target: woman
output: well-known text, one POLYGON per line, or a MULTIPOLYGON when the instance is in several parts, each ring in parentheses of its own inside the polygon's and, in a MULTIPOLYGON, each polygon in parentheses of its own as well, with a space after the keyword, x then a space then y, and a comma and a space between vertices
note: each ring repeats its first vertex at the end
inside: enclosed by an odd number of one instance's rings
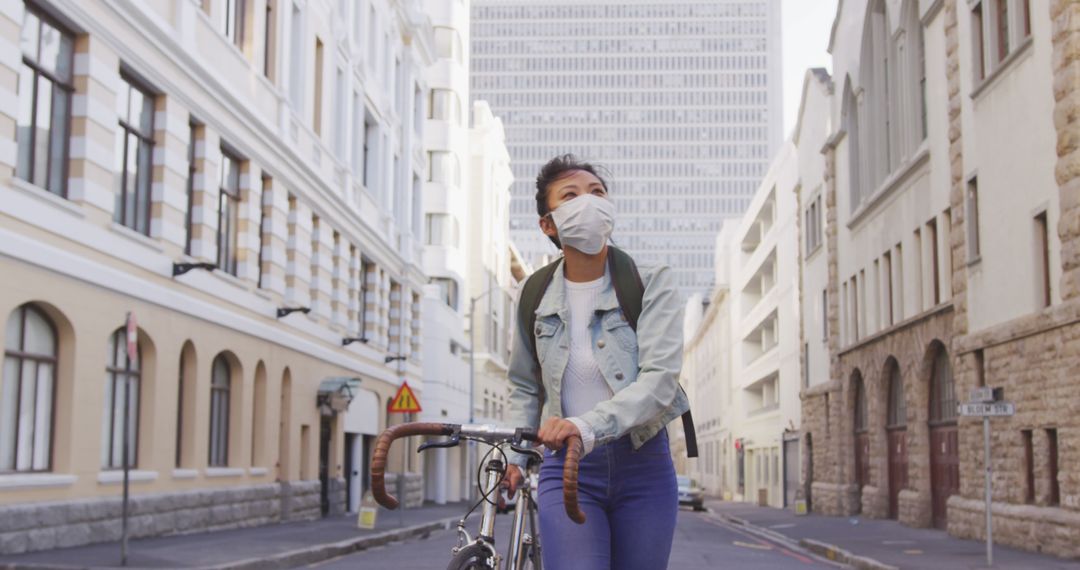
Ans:
MULTIPOLYGON (((544 566, 558 570, 655 570, 667 567, 678 509, 677 487, 665 425, 688 410, 688 402, 678 383, 682 352, 682 306, 669 268, 643 268, 640 274, 644 289, 636 333, 621 312, 607 262, 615 208, 609 199, 607 185, 593 166, 567 155, 548 161, 537 178, 536 199, 540 228, 564 254, 539 304, 533 330, 518 329, 510 358, 511 420, 515 425, 540 426, 539 437, 548 450, 540 472, 538 501, 544 566), (568 437, 581 436, 585 452, 579 468, 579 503, 587 519, 583 526, 572 522, 564 512, 562 489, 563 448, 568 437), (534 335, 536 352, 525 335, 534 335)), ((525 458, 514 455, 506 478, 511 496, 520 482, 525 458)))

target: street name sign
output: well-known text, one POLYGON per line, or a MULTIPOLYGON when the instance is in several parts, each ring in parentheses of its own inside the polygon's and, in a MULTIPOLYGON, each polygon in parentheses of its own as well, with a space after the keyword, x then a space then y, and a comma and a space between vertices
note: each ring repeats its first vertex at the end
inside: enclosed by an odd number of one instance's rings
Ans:
POLYGON ((959 404, 958 408, 960 416, 992 416, 996 417, 1003 416, 1013 416, 1015 413, 1015 407, 1013 403, 1009 402, 994 402, 992 403, 963 403, 959 404))

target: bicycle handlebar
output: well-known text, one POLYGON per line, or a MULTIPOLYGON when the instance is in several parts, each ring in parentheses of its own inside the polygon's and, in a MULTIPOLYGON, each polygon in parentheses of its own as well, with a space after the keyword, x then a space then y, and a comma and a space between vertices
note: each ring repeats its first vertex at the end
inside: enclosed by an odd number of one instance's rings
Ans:
MULTIPOLYGON (((513 441, 537 441, 536 430, 526 428, 510 429, 478 424, 461 425, 429 422, 412 422, 389 427, 378 436, 371 464, 371 481, 373 495, 377 503, 390 510, 396 509, 399 505, 398 499, 388 493, 385 484, 385 476, 389 449, 394 440, 404 437, 420 435, 439 436, 451 436, 457 434, 494 443, 513 441)), ((566 442, 566 454, 563 473, 563 485, 565 509, 570 519, 579 524, 585 523, 585 515, 580 509, 578 501, 578 469, 583 449, 582 440, 577 436, 571 436, 566 442)))

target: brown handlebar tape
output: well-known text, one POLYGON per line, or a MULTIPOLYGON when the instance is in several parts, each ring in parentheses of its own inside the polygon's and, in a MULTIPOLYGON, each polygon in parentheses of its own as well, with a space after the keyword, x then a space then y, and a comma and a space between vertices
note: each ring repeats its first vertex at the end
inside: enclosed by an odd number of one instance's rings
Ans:
POLYGON ((586 519, 585 514, 581 511, 578 501, 578 472, 580 460, 583 453, 583 442, 579 436, 573 435, 565 441, 565 458, 563 476, 564 505, 568 517, 577 524, 583 524, 586 519))
POLYGON ((385 475, 387 464, 387 454, 392 443, 395 439, 417 435, 448 436, 454 432, 454 426, 450 424, 429 422, 416 422, 397 425, 388 428, 380 434, 376 442, 371 465, 371 481, 373 495, 377 503, 388 509, 396 509, 399 504, 398 500, 387 492, 385 486, 385 475))

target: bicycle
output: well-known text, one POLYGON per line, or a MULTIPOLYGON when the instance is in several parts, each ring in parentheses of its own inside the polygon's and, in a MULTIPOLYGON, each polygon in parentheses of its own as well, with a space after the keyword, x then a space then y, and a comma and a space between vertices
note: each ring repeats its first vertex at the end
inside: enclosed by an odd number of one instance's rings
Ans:
MULTIPOLYGON (((522 485, 517 490, 520 495, 515 506, 505 570, 541 570, 541 549, 536 522, 536 506, 529 474, 538 469, 543 460, 542 454, 524 444, 538 442, 535 430, 524 428, 504 428, 486 424, 457 424, 414 422, 390 427, 380 434, 376 442, 371 465, 371 481, 374 498, 383 507, 392 510, 398 507, 398 500, 386 492, 385 479, 388 452, 393 441, 399 438, 422 435, 448 437, 444 440, 426 442, 419 447, 418 452, 433 448, 448 448, 458 446, 462 439, 486 443, 492 446, 481 462, 476 480, 482 497, 457 524, 459 544, 452 549, 452 558, 447 570, 500 570, 504 558, 496 551, 494 535, 496 504, 491 495, 498 497, 506 471, 504 445, 528 457, 522 485), (481 520, 476 539, 472 538, 465 527, 466 518, 483 503, 481 520), (491 456, 497 449, 502 458, 491 456), (487 475, 481 484, 481 473, 487 475)), ((563 476, 564 502, 567 515, 579 525, 586 521, 578 503, 578 468, 583 448, 580 438, 573 435, 566 443, 566 454, 563 476)))

